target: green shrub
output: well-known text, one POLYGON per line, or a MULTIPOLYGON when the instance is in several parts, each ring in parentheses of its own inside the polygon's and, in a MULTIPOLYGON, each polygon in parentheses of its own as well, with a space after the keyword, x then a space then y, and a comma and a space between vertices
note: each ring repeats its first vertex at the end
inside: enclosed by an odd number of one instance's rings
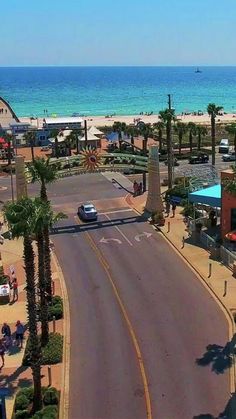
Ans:
POLYGON ((26 410, 18 410, 15 414, 15 419, 26 419, 30 417, 30 415, 28 411, 26 410))
POLYGON ((23 395, 28 398, 29 403, 33 401, 33 395, 34 391, 33 387, 26 387, 24 388, 23 388, 18 392, 17 397, 23 395))
POLYGON ((63 301, 61 297, 59 296, 55 296, 52 298, 52 302, 50 306, 49 305, 48 316, 49 321, 53 320, 54 315, 55 316, 56 320, 63 318, 63 301))
POLYGON ((0 285, 2 285, 7 284, 9 280, 9 276, 4 274, 1 274, 0 272, 0 285))
POLYGON ((166 195, 171 197, 172 196, 177 196, 183 199, 186 199, 188 196, 188 189, 182 185, 176 185, 171 189, 167 191, 166 195))
POLYGON ((63 336, 58 333, 50 333, 49 337, 49 341, 46 346, 42 349, 42 365, 47 365, 56 364, 62 362, 63 346, 63 336))
POLYGON ((28 407, 30 403, 29 404, 29 399, 23 394, 21 394, 16 396, 15 407, 16 412, 18 410, 23 411, 21 410, 26 410, 28 407))
POLYGON ((63 318, 63 308, 62 306, 58 304, 59 305, 51 306, 49 307, 48 314, 48 319, 49 321, 53 320, 53 318, 54 316, 56 320, 63 318))
POLYGON ((59 394, 56 388, 52 387, 48 388, 43 397, 43 401, 44 405, 48 406, 49 405, 57 405, 59 402, 59 394))
POLYGON ((33 415, 32 419, 57 419, 58 417, 58 409, 56 405, 52 405, 54 406, 47 406, 38 412, 33 415))

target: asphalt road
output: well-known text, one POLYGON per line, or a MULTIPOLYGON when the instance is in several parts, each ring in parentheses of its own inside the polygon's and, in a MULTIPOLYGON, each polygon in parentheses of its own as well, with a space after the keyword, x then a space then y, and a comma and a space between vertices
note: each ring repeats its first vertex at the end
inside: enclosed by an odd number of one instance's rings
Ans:
MULTIPOLYGON (((63 221, 53 239, 58 257, 65 275, 69 295, 71 315, 71 334, 70 419, 141 419, 145 418, 176 419, 188 419, 201 414, 210 414, 216 417, 225 409, 229 398, 229 370, 220 373, 224 359, 224 352, 207 352, 208 366, 199 366, 195 360, 202 357, 208 344, 220 345, 224 348, 228 340, 227 323, 223 313, 212 299, 196 277, 160 235, 134 213, 119 202, 124 192, 118 189, 102 175, 94 174, 62 179, 48 188, 55 210, 62 210, 67 213, 69 218, 63 221), (94 200, 100 209, 99 223, 79 226, 76 211, 79 202, 94 200)), ((7 191, 1 191, 1 201, 10 198, 9 179, 1 179, 0 186, 8 186, 7 191)), ((29 194, 36 194, 39 189, 37 185, 29 185, 29 194)))
POLYGON ((201 358, 210 344, 225 346, 228 339, 228 327, 223 313, 193 273, 159 234, 132 211, 117 204, 123 193, 101 175, 79 175, 75 182, 68 178, 50 187, 50 196, 56 208, 67 212, 69 218, 62 221, 52 236, 59 261, 65 276, 69 294, 71 321, 70 419, 142 419, 146 418, 175 419, 188 419, 201 414, 210 414, 216 417, 225 410, 229 397, 229 370, 219 373, 222 359, 216 354, 207 353, 209 365, 199 366, 195 360, 201 358), (78 202, 94 200, 101 210, 97 223, 79 225, 76 213, 78 202))

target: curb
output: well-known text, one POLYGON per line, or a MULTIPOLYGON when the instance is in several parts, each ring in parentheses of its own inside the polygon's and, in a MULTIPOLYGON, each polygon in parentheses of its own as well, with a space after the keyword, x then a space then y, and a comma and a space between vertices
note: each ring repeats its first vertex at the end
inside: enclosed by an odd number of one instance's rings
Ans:
POLYGON ((62 293, 64 309, 63 334, 63 354, 62 377, 62 384, 60 402, 60 412, 59 419, 69 419, 69 383, 70 361, 70 319, 69 302, 67 290, 63 273, 60 266, 55 252, 52 252, 52 258, 56 266, 59 278, 62 293))
MULTIPOLYGON (((199 278, 202 284, 208 291, 214 299, 224 313, 228 323, 229 327, 229 341, 231 341, 233 337, 236 332, 235 322, 233 316, 231 312, 224 303, 207 282, 205 278, 192 263, 188 260, 186 256, 182 254, 180 250, 159 227, 153 226, 155 230, 161 233, 163 237, 173 249, 183 260, 189 267, 199 278)), ((230 390, 231 394, 235 393, 236 389, 236 366, 234 361, 232 367, 229 369, 230 373, 230 390)), ((129 206, 140 215, 142 215, 142 213, 131 205, 130 195, 126 195, 125 198, 126 201, 129 206)))

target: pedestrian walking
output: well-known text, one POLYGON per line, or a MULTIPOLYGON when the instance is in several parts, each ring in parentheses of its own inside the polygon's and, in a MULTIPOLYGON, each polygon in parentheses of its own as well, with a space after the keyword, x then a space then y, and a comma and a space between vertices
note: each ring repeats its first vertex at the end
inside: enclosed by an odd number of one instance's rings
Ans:
POLYGON ((5 353, 6 349, 3 339, 0 339, 0 355, 2 362, 2 366, 1 364, 0 370, 4 367, 5 363, 5 353))
POLYGON ((167 218, 169 216, 170 210, 170 202, 168 198, 166 201, 166 210, 167 218))
POLYGON ((19 319, 16 324, 16 345, 22 349, 23 345, 24 331, 24 327, 22 323, 21 323, 19 319))
POLYGON ((143 185, 141 181, 139 184, 138 191, 138 195, 142 195, 143 191, 143 185))
POLYGON ((11 330, 9 325, 5 322, 4 321, 1 331, 3 336, 5 340, 5 345, 8 350, 12 343, 11 334, 11 330))
POLYGON ((16 277, 15 276, 12 282, 13 295, 13 299, 12 302, 14 302, 18 300, 18 282, 16 277))
POLYGON ((172 204, 172 216, 174 219, 175 216, 176 204, 174 201, 172 204))
POLYGON ((136 197, 138 193, 139 186, 136 180, 133 182, 133 188, 134 194, 133 192, 134 197, 136 197))

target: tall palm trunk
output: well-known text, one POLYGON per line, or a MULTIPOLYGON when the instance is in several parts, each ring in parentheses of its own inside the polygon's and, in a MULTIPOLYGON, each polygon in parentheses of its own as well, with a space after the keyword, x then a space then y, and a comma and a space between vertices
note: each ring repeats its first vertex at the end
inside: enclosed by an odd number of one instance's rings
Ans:
POLYGON ((34 153, 34 143, 32 139, 31 139, 30 144, 31 152, 31 156, 33 163, 35 158, 34 153))
POLYGON ((55 141, 55 156, 58 160, 59 156, 59 153, 58 140, 56 136, 55 141))
POLYGON ((34 254, 33 250, 32 241, 28 235, 24 235, 24 258, 26 277, 27 306, 28 317, 29 333, 30 360, 32 372, 34 389, 33 402, 32 412, 39 411, 42 407, 41 375, 41 348, 38 336, 37 329, 37 315, 36 302, 35 281, 35 277, 34 254))
POLYGON ((133 154, 134 152, 134 138, 132 134, 131 138, 132 152, 133 154))
POLYGON ((171 119, 169 118, 166 125, 167 144, 167 150, 168 168, 168 188, 170 189, 172 188, 173 178, 173 164, 172 147, 171 128, 171 119))
POLYGON ((46 296, 46 291, 45 258, 45 251, 44 238, 43 233, 37 234, 38 257, 38 273, 40 300, 40 309, 41 331, 41 341, 43 347, 47 344, 49 338, 48 315, 48 302, 46 296))
MULTIPOLYGON (((49 231, 48 226, 45 226, 43 231, 44 245, 44 264, 45 274, 46 292, 49 300, 51 300, 52 296, 52 282, 51 261, 51 255, 50 242, 49 231)), ((41 183, 40 198, 45 202, 49 201, 48 200, 45 182, 42 179, 41 183)))
POLYGON ((190 153, 192 153, 193 145, 193 136, 191 131, 190 130, 189 137, 189 141, 190 153))
POLYGON ((198 151, 202 150, 201 149, 201 134, 202 133, 198 132, 198 151))
POLYGON ((179 155, 181 155, 182 147, 182 143, 183 135, 181 131, 179 134, 179 155))
MULTIPOLYGON (((147 154, 147 148, 148 138, 146 137, 145 136, 142 143, 143 155, 146 156, 147 154)), ((146 171, 143 171, 142 177, 143 179, 143 192, 146 192, 147 188, 147 182, 146 175, 146 171)))
POLYGON ((162 149, 162 131, 163 130, 159 129, 158 137, 159 143, 159 150, 161 153, 162 149))
POLYGON ((76 139, 76 152, 78 156, 79 153, 79 139, 77 134, 76 139))
POLYGON ((212 113, 211 118, 211 129, 212 145, 212 165, 215 166, 215 139, 216 135, 215 128, 215 117, 212 113))
POLYGON ((11 143, 12 142, 8 141, 7 153, 8 165, 11 165, 11 143))

